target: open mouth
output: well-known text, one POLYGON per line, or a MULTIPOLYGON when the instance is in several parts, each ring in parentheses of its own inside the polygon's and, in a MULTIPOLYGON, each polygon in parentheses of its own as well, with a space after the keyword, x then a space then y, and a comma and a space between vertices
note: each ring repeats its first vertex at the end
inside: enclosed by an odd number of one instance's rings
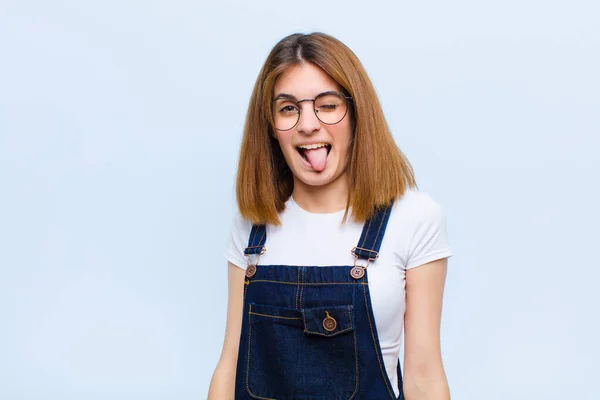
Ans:
MULTIPOLYGON (((308 162, 309 162, 309 158, 308 153, 312 153, 316 150, 323 148, 325 148, 326 152, 326 155, 330 155, 329 154, 331 150, 331 144, 327 143, 317 143, 319 144, 303 145, 297 146, 296 149, 302 157, 302 158, 308 162)), ((322 149, 321 152, 323 151, 322 149)))
POLYGON ((300 145, 296 147, 298 152, 307 165, 316 171, 320 172, 325 168, 327 161, 328 156, 331 150, 331 144, 322 142, 324 143, 319 143, 304 145, 300 145))

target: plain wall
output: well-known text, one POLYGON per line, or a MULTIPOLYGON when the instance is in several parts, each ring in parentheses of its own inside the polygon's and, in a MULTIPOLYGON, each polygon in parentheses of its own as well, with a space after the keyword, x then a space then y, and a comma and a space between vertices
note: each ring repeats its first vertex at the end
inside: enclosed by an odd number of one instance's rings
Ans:
POLYGON ((600 330, 598 323, 600 268, 597 256, 599 216, 600 54, 600 4, 596 1, 453 1, 398 2, 132 1, 0 1, 0 398, 8 400, 204 399, 223 341, 226 306, 226 262, 222 256, 235 206, 234 185, 242 128, 252 86, 269 51, 281 37, 294 32, 324 31, 341 39, 358 55, 376 87, 394 137, 415 168, 420 189, 429 193, 445 210, 454 257, 450 259, 442 326, 443 355, 453 398, 464 400, 599 399, 597 384, 600 330))

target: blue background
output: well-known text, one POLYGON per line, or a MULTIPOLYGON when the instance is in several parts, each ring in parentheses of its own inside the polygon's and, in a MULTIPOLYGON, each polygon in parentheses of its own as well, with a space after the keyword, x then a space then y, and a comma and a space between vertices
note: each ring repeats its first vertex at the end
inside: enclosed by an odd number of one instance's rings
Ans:
POLYGON ((293 32, 325 31, 341 39, 358 55, 373 80, 395 138, 414 166, 420 187, 440 203, 447 217, 450 242, 455 255, 450 261, 442 326, 443 354, 453 398, 464 400, 597 399, 598 359, 600 355, 598 316, 600 269, 598 260, 600 105, 600 6, 597 1, 453 1, 396 2, 136 1, 0 1, 0 399, 204 399, 223 341, 226 306, 226 262, 222 256, 234 208, 234 179, 244 117, 255 78, 271 47, 282 37, 293 32))

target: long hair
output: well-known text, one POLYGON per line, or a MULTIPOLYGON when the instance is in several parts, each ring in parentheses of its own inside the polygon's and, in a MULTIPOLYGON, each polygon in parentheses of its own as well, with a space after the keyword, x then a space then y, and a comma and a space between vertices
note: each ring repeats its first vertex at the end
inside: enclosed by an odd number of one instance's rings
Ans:
POLYGON ((343 221, 347 218, 351 206, 354 221, 365 222, 378 208, 387 206, 394 200, 403 195, 407 187, 416 187, 413 169, 394 141, 387 124, 375 90, 366 72, 355 54, 345 45, 331 36, 321 33, 289 35, 277 43, 268 56, 259 74, 253 89, 246 118, 237 173, 236 196, 241 215, 254 223, 280 224, 278 213, 285 209, 285 203, 293 192, 293 177, 275 137, 272 110, 273 88, 278 77, 289 67, 303 63, 311 63, 319 67, 341 86, 346 93, 354 99, 350 115, 353 120, 354 132, 349 151, 347 174, 349 179, 347 203, 343 221))

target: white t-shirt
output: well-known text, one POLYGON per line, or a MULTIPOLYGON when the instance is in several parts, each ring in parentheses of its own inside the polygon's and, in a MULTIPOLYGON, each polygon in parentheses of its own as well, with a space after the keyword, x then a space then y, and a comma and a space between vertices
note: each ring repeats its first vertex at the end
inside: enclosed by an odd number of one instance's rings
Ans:
MULTIPOLYGON (((376 327, 388 376, 397 393, 397 383, 396 368, 401 346, 406 301, 405 296, 405 271, 435 260, 452 256, 448 243, 445 217, 439 205, 426 193, 410 188, 393 206, 377 260, 370 263, 368 270, 369 286, 376 327)), ((358 244, 364 223, 355 223, 350 216, 345 224, 341 226, 344 210, 332 213, 312 213, 303 209, 290 198, 286 203, 286 209, 280 214, 281 226, 267 225, 266 252, 260 258, 259 265, 298 265, 303 266, 354 265, 354 258, 351 254, 351 249, 358 244)), ((237 212, 235 216, 231 233, 224 255, 228 261, 243 269, 247 268, 247 259, 244 255, 252 225, 237 212)))

